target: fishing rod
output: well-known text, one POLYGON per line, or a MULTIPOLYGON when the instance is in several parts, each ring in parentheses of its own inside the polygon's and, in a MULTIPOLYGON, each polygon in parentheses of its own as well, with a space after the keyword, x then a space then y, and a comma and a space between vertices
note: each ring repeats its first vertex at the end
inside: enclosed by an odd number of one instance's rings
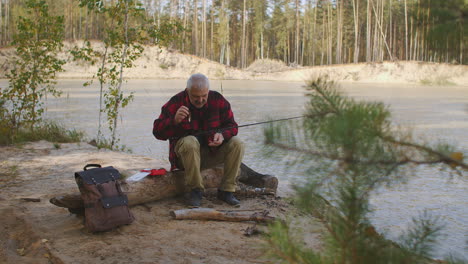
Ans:
MULTIPOLYGON (((303 116, 299 116, 284 118, 274 120, 258 122, 246 124, 235 126, 228 127, 222 128, 217 128, 204 131, 201 131, 192 135, 193 136, 199 136, 210 133, 215 132, 219 132, 230 129, 234 128, 238 128, 252 126, 263 124, 271 123, 275 122, 284 121, 302 118, 304 117, 308 117, 305 115, 301 115, 303 116)), ((174 139, 177 139, 182 137, 174 137, 174 139)))
POLYGON ((301 116, 291 117, 279 119, 267 121, 258 122, 254 123, 241 125, 233 127, 227 128, 225 128, 225 129, 245 127, 257 125, 269 123, 273 123, 274 122, 290 120, 295 119, 306 117, 307 116, 301 116))

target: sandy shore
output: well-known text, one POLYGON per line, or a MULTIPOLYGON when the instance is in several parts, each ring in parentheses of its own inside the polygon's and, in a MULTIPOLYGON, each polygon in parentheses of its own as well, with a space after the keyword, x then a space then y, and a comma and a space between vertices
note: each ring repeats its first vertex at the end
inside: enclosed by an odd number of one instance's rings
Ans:
MULTIPOLYGON (((69 213, 67 209, 54 206, 48 200, 60 193, 69 193, 78 191, 74 178, 74 172, 81 170, 86 163, 97 163, 107 166, 114 166, 122 172, 132 174, 143 168, 169 167, 168 164, 147 157, 106 150, 99 150, 86 143, 75 143, 55 145, 49 142, 41 141, 18 147, 0 147, 0 214, 3 218, 0 222, 0 263, 148 263, 257 263, 264 260, 263 241, 261 235, 246 237, 243 232, 254 224, 249 222, 231 222, 180 220, 173 220, 169 211, 187 208, 181 198, 166 199, 130 208, 136 217, 136 221, 130 225, 120 227, 112 231, 95 234, 87 232, 84 228, 82 218, 69 213), (27 202, 21 198, 37 198, 40 202, 27 202)), ((299 226, 312 232, 306 236, 305 243, 312 247, 319 247, 321 225, 313 220, 307 221, 296 213, 284 200, 277 197, 268 196, 257 198, 242 199, 241 208, 233 208, 221 203, 216 199, 211 200, 204 198, 203 205, 210 208, 244 210, 268 210, 270 215, 285 219, 287 215, 295 218, 299 226)))
MULTIPOLYGON (((257 61, 244 70, 224 65, 216 62, 190 55, 155 47, 147 47, 139 59, 135 61, 135 67, 125 70, 125 77, 132 79, 185 79, 191 74, 199 72, 205 74, 211 79, 260 80, 303 81, 313 76, 326 75, 332 80, 350 82, 385 83, 405 83, 439 85, 457 85, 468 86, 468 65, 460 65, 442 64, 408 61, 410 62, 390 62, 349 64, 325 66, 291 68, 278 61, 267 60, 257 61)), ((97 66, 90 66, 83 62, 73 61, 71 55, 67 52, 63 52, 59 56, 68 62, 64 65, 65 72, 59 73, 58 78, 91 78, 97 71, 97 66)), ((14 54, 14 50, 10 48, 0 49, 0 78, 4 78, 12 65, 6 60, 14 54)), ((77 41, 76 43, 66 43, 64 50, 69 50, 75 45, 82 45, 77 41)), ((102 48, 102 44, 92 43, 96 48, 102 48)))

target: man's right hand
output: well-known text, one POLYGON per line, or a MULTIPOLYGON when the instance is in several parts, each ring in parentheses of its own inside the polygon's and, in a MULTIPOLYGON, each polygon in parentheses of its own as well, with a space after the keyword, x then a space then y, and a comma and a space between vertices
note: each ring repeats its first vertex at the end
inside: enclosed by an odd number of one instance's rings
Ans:
POLYGON ((190 112, 188 108, 185 106, 181 106, 177 111, 174 118, 175 124, 180 124, 181 121, 189 116, 190 116, 190 112))

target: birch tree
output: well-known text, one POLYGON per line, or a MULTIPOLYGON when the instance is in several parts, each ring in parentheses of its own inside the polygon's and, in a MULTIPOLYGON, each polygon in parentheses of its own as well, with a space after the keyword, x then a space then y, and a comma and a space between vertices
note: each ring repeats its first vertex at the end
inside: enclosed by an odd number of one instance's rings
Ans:
MULTIPOLYGON (((85 49, 77 49, 73 51, 75 58, 93 62, 100 61, 98 70, 95 76, 99 80, 100 94, 99 124, 97 139, 98 146, 113 149, 118 147, 119 139, 117 133, 118 121, 121 109, 125 107, 133 100, 133 93, 124 93, 123 88, 125 70, 134 66, 134 61, 140 57, 144 49, 142 43, 150 40, 162 45, 166 45, 171 42, 173 38, 171 37, 173 32, 180 33, 180 28, 179 24, 165 23, 158 28, 154 25, 147 28, 145 25, 153 25, 150 23, 141 23, 145 18, 142 14, 143 10, 140 5, 140 3, 133 0, 117 0, 113 5, 108 3, 105 5, 101 0, 80 0, 80 4, 87 7, 90 11, 103 17, 106 17, 109 24, 106 25, 106 36, 104 40, 104 51, 94 50, 87 40, 85 49), (110 138, 105 137, 101 127, 101 112, 106 115, 107 126, 110 133, 110 138)), ((88 81, 85 85, 89 85, 88 81)))
POLYGON ((61 95, 60 91, 55 88, 57 73, 63 71, 64 60, 58 58, 58 53, 63 49, 64 27, 64 20, 63 16, 54 16, 49 13, 49 7, 44 1, 34 0, 27 0, 25 3, 27 12, 25 16, 19 18, 17 23, 18 31, 13 37, 13 45, 15 45, 15 56, 10 62, 13 67, 7 75, 9 81, 8 87, 4 89, 0 89, 0 101, 4 102, 9 110, 9 116, 12 129, 17 132, 20 128, 25 128, 30 130, 34 130, 36 124, 42 120, 42 116, 44 112, 43 103, 44 98, 49 94, 55 97, 61 95))

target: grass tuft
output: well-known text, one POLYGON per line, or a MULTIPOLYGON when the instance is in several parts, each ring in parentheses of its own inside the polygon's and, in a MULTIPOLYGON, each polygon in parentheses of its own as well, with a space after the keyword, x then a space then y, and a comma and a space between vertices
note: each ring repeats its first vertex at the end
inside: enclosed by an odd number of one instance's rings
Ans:
POLYGON ((452 82, 445 76, 435 76, 435 77, 420 79, 419 83, 423 85, 434 86, 445 86, 454 85, 456 84, 452 82))
POLYGON ((7 122, 0 122, 0 145, 5 145, 18 144, 28 142, 43 140, 56 143, 61 143, 80 142, 84 137, 84 133, 80 131, 73 129, 70 130, 59 124, 55 122, 51 121, 46 121, 48 122, 43 122, 37 125, 32 128, 21 128, 16 131, 14 131, 13 127, 7 122))
POLYGON ((114 143, 114 144, 113 148, 111 143, 108 139, 104 138, 102 138, 98 141, 96 140, 92 140, 90 143, 90 144, 95 146, 99 149, 106 149, 124 152, 129 153, 133 153, 132 149, 129 148, 125 145, 119 145, 114 143))

